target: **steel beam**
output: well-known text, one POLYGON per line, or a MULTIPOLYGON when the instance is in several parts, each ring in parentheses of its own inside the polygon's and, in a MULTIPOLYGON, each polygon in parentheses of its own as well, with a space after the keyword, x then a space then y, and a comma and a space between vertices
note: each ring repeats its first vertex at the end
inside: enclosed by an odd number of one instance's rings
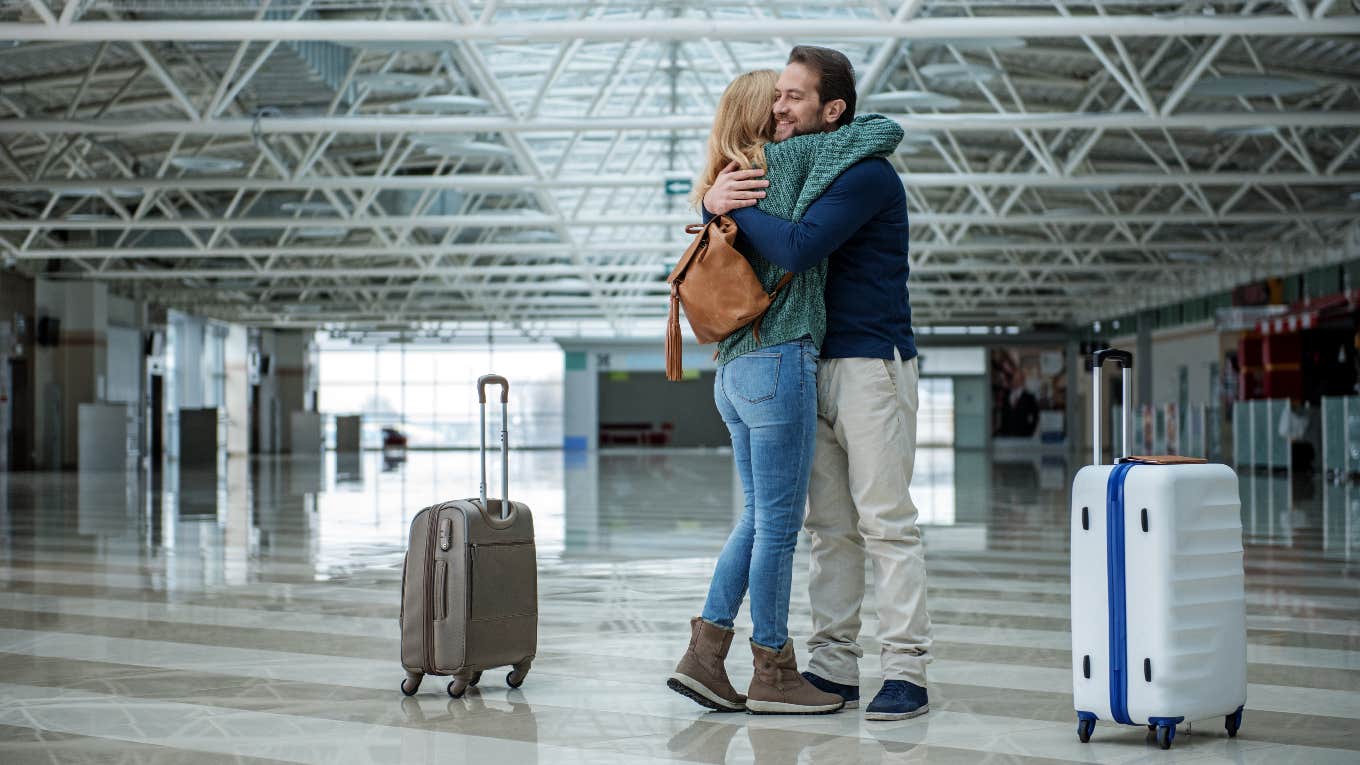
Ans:
MULTIPOLYGON (((1203 274, 1218 270, 1243 270, 1241 261, 1224 259, 1215 263, 1161 263, 1149 259, 1121 261, 1087 260, 1083 261, 1015 260, 1016 255, 1050 256, 1062 250, 1087 253, 1196 252, 1212 254, 1218 250, 1227 250, 1237 257, 1275 246, 1271 243, 1226 245, 1219 242, 1158 242, 1152 244, 1114 241, 1079 245, 1067 244, 1029 245, 1020 250, 987 245, 911 244, 912 256, 933 255, 1005 256, 997 259, 950 261, 934 259, 913 265, 914 270, 944 274, 1079 274, 1116 271, 1143 272, 1150 270, 1203 274)), ((80 259, 113 260, 164 257, 177 260, 223 259, 227 257, 292 257, 302 259, 354 260, 385 256, 395 260, 441 255, 439 246, 409 246, 397 252, 384 253, 374 249, 278 248, 200 249, 185 248, 89 249, 27 249, 15 254, 22 260, 63 260, 80 259)), ((480 265, 465 272, 482 276, 496 275, 496 268, 509 268, 505 275, 532 276, 580 276, 582 267, 568 263, 569 251, 560 248, 558 252, 500 253, 500 257, 526 256, 559 257, 561 263, 527 265, 504 261, 499 265, 480 265)), ((674 264, 662 258, 634 265, 593 264, 601 274, 664 276, 674 264)), ((402 276, 441 274, 450 268, 404 265, 388 268, 341 267, 340 274, 402 276)), ((620 255, 644 255, 648 252, 679 257, 681 250, 674 242, 651 242, 649 247, 618 251, 620 255)), ((263 278, 294 273, 298 266, 280 267, 265 270, 222 270, 222 274, 246 274, 263 278)), ((446 255, 496 257, 475 245, 449 245, 457 251, 446 255)), ((169 275, 172 279, 184 274, 215 275, 213 268, 187 268, 182 265, 169 275)), ((120 271, 106 270, 91 274, 95 278, 116 278, 120 271)), ((321 265, 309 265, 300 270, 320 275, 321 265)), ((148 271, 130 271, 124 278, 138 278, 148 271)))
MULTIPOLYGON (((668 174, 658 173, 649 175, 579 175, 548 179, 525 175, 483 175, 321 176, 291 179, 226 177, 138 178, 99 178, 6 182, 5 189, 11 192, 51 192, 124 189, 205 191, 209 190, 238 191, 417 189, 442 188, 489 193, 590 188, 655 187, 659 192, 668 174)), ((941 173, 903 173, 900 177, 907 188, 953 188, 973 184, 994 186, 1109 191, 1127 187, 1197 184, 1214 186, 1265 185, 1352 185, 1360 183, 1360 171, 1318 175, 1304 172, 1255 173, 1198 171, 1189 173, 1125 172, 1056 176, 1043 173, 1003 173, 981 172, 941 173)))
MULTIPOLYGON (((538 118, 526 121, 503 116, 340 115, 311 117, 207 118, 200 120, 69 120, 23 119, 0 121, 0 135, 74 133, 124 136, 166 134, 233 136, 328 133, 368 135, 378 133, 555 133, 639 131, 707 131, 712 127, 711 115, 665 115, 630 117, 538 118)), ((1164 114, 1156 115, 1139 112, 1088 113, 1068 112, 1038 112, 1026 114, 973 113, 889 115, 906 129, 916 131, 1011 131, 1017 129, 1158 129, 1209 130, 1265 126, 1320 127, 1360 127, 1360 111, 1258 111, 1164 114)))
POLYGON ((1249 36, 1360 35, 1360 18, 1303 18, 1282 14, 1238 18, 1206 16, 1159 17, 1151 15, 1085 16, 1034 15, 923 18, 886 21, 871 17, 858 19, 714 18, 676 18, 659 25, 654 19, 566 21, 512 21, 503 23, 463 23, 430 19, 402 21, 371 19, 269 21, 186 19, 179 20, 85 21, 66 24, 0 23, 0 39, 27 41, 248 41, 302 40, 374 43, 375 47, 401 42, 473 42, 505 44, 624 41, 644 38, 669 41, 710 40, 764 41, 773 38, 907 40, 1024 37, 1046 38, 1245 35, 1249 36))
MULTIPOLYGON (((508 230, 549 227, 559 225, 609 229, 620 228, 676 228, 696 222, 697 216, 683 213, 628 216, 585 215, 561 220, 546 216, 511 216, 496 214, 381 216, 348 218, 328 217, 231 217, 122 220, 0 219, 0 231, 24 231, 34 228, 75 231, 110 230, 178 230, 186 228, 260 229, 317 226, 359 229, 378 227, 395 230, 422 228, 468 228, 508 230)), ((1117 225, 1223 225, 1307 222, 1354 219, 1358 213, 1352 207, 1292 212, 1267 211, 1219 214, 1169 212, 1100 214, 1071 212, 993 215, 978 213, 911 212, 910 219, 913 225, 957 225, 972 224, 1001 227, 1117 225)), ((1360 136, 1356 136, 1355 147, 1360 147, 1360 136)))

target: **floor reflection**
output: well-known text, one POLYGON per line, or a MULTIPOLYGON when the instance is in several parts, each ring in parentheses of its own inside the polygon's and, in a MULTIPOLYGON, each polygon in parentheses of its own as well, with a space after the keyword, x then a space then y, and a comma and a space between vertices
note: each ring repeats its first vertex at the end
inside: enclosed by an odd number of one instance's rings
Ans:
MULTIPOLYGON (((400 566, 411 516, 426 505, 476 494, 480 460, 473 450, 230 459, 215 467, 157 473, 0 473, 0 762, 36 760, 60 736, 70 761, 248 761, 249 757, 300 762, 466 761, 620 763, 672 760, 707 763, 1164 761, 1137 730, 1102 730, 1090 746, 1077 745, 1072 725, 1067 543, 1068 488, 1080 456, 921 449, 911 490, 925 530, 937 659, 931 666, 931 714, 923 719, 879 726, 852 712, 813 720, 704 715, 660 683, 687 641, 687 620, 700 606, 715 557, 740 509, 742 494, 730 455, 724 451, 513 452, 509 491, 534 511, 540 561, 540 654, 526 686, 511 692, 494 672, 463 699, 450 702, 436 678, 407 700, 396 692, 400 566)), ((1229 742, 1220 729, 1177 739, 1177 757, 1205 762, 1354 762, 1360 744, 1360 484, 1246 471, 1240 477, 1246 552, 1250 695, 1244 736, 1229 742)), ((806 538, 797 551, 790 625, 800 648, 809 631, 806 538)), ((872 585, 863 615, 864 695, 872 695, 880 681, 872 585)), ((750 660, 737 649, 728 665, 736 685, 750 679, 750 660)), ((742 615, 737 646, 750 635, 742 615)), ((493 462, 491 493, 501 493, 493 462)))
MULTIPOLYGON (((162 476, 137 473, 18 474, 2 478, 5 545, 75 544, 105 550, 138 550, 153 560, 165 550, 176 551, 182 569, 188 556, 201 560, 202 575, 221 582, 245 581, 252 560, 308 564, 317 578, 346 576, 356 568, 393 566, 403 552, 408 523, 416 511, 435 502, 477 494, 478 454, 466 451, 326 454, 323 458, 231 458, 219 469, 178 470, 172 464, 162 476)), ((714 553, 741 510, 742 491, 729 454, 722 451, 649 451, 590 453, 523 451, 511 453, 511 495, 534 510, 540 557, 681 558, 714 553)), ((1066 551, 1069 479, 1080 462, 1061 454, 994 453, 978 450, 923 449, 917 454, 912 492, 923 528, 955 527, 949 539, 977 538, 980 549, 1066 551)), ((1353 561, 1360 552, 1360 483, 1248 470, 1239 475, 1245 541, 1253 547, 1319 551, 1327 560, 1353 561)), ((498 470, 492 467, 491 494, 498 494, 498 470)))

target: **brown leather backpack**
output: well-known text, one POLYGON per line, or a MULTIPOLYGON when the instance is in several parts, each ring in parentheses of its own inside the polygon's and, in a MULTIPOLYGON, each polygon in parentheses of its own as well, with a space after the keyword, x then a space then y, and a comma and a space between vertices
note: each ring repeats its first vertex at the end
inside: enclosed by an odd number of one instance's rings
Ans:
POLYGON ((756 343, 760 343, 760 323, 777 293, 791 281, 793 274, 785 274, 772 292, 767 294, 748 261, 734 246, 739 227, 729 216, 720 215, 703 225, 693 224, 686 227, 686 232, 696 236, 667 280, 671 287, 670 302, 665 348, 667 378, 673 382, 682 378, 682 341, 678 311, 681 304, 699 344, 715 343, 754 321, 753 333, 756 343))

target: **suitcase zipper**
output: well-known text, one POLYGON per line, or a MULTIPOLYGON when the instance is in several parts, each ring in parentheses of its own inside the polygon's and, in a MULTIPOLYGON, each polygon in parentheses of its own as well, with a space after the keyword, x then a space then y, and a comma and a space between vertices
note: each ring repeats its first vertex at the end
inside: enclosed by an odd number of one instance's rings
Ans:
POLYGON ((1124 492, 1126 475, 1133 468, 1133 463, 1121 463, 1112 470, 1107 485, 1107 571, 1109 618, 1110 686, 1111 714, 1115 721, 1124 724, 1133 724, 1128 716, 1127 635, 1126 570, 1124 523, 1124 492))
POLYGON ((435 673, 433 642, 434 638, 435 589, 436 585, 434 580, 435 556, 439 515, 438 509, 433 509, 428 524, 428 532, 426 566, 427 597, 425 627, 425 659, 428 673, 435 673))

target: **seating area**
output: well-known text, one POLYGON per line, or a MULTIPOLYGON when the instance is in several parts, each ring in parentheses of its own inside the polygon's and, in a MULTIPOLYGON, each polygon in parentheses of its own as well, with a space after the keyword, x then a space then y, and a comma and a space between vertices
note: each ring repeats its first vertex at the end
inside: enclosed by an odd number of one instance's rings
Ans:
POLYGON ((612 446, 655 446, 662 447, 670 445, 674 431, 674 423, 669 422, 657 423, 600 423, 598 442, 601 447, 612 446))

